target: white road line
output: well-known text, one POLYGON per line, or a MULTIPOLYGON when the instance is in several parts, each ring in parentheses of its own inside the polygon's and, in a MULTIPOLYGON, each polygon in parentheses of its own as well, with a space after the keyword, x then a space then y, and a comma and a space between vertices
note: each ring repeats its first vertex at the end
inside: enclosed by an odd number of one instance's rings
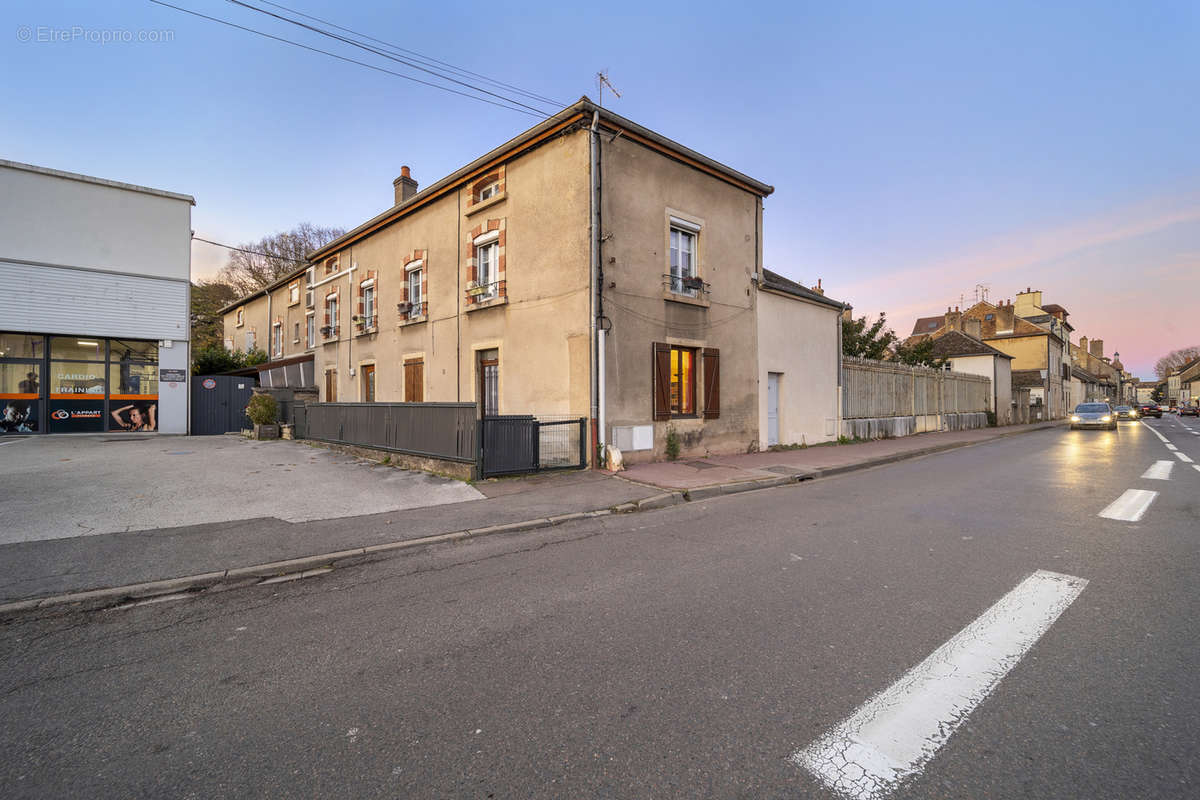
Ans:
POLYGON ((810 771, 825 785, 849 800, 872 800, 883 797, 905 779, 919 773, 938 750, 1079 595, 1088 582, 1081 578, 1040 570, 1030 575, 969 625, 959 632, 889 687, 870 699, 850 716, 819 739, 791 756, 792 762, 810 771))
POLYGON ((1142 474, 1142 479, 1165 480, 1169 480, 1172 468, 1175 462, 1167 460, 1159 460, 1142 474))
POLYGON ((1176 446, 1168 442, 1165 446, 1170 450, 1177 450, 1176 446))
POLYGON ((1193 459, 1187 455, 1181 452, 1176 451, 1175 456, 1186 463, 1194 463, 1193 459))
POLYGON ((1147 509, 1157 496, 1158 492, 1148 490, 1128 489, 1119 498, 1100 512, 1098 516, 1112 519, 1126 521, 1139 521, 1147 509))
POLYGON ((1193 464, 1194 468, 1198 471, 1200 471, 1200 464, 1193 464))
POLYGON ((1168 441, 1166 437, 1155 429, 1143 421, 1142 420, 1142 425, 1155 434, 1158 438, 1164 442, 1168 441))

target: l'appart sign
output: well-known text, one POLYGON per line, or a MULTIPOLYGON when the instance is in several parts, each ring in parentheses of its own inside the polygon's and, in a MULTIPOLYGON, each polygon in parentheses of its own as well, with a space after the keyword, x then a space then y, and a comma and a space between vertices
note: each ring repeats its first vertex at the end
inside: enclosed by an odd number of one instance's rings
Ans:
POLYGON ((49 415, 51 432, 98 432, 103 430, 103 397, 92 400, 76 400, 54 399, 50 401, 49 415))

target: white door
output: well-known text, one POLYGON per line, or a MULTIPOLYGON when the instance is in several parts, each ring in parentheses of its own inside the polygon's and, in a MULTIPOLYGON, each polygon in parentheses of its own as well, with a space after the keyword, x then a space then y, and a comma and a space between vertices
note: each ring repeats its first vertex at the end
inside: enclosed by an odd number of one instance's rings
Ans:
POLYGON ((778 418, 779 396, 779 380, 782 373, 768 372, 767 401, 768 405, 767 412, 767 440, 768 446, 779 444, 779 423, 778 418))

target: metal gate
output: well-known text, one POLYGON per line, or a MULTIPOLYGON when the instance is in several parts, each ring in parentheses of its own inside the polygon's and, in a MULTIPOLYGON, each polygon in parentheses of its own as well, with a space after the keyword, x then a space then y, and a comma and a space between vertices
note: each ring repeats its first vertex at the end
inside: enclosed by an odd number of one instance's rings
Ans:
POLYGON ((480 418, 480 471, 482 477, 519 474, 560 469, 579 469, 587 465, 587 418, 540 419, 531 415, 501 415, 480 418))
POLYGON ((191 435, 214 435, 239 431, 252 425, 244 413, 252 394, 255 379, 247 377, 216 375, 212 376, 194 376, 191 380, 191 435))

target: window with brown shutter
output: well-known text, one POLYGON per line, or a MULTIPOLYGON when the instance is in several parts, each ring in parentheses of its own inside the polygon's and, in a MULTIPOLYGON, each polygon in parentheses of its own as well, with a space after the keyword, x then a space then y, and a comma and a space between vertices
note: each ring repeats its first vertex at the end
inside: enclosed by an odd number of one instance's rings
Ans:
POLYGON ((669 345, 655 342, 653 346, 653 420, 670 420, 670 365, 671 349, 669 345))
POLYGON ((404 360, 404 402, 423 402, 423 358, 413 358, 404 360))
POLYGON ((704 348, 702 352, 702 361, 704 392, 704 419, 710 419, 720 418, 720 381, 719 350, 715 348, 704 348))

